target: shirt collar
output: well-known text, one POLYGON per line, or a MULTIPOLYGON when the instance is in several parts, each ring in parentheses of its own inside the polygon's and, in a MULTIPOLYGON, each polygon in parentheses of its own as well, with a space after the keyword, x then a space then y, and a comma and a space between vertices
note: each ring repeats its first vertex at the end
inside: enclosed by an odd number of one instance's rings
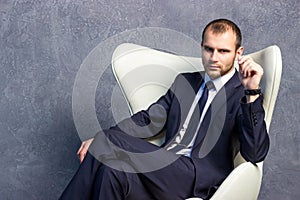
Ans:
POLYGON ((205 83, 209 82, 207 81, 212 81, 214 84, 215 88, 217 92, 232 78, 235 72, 235 69, 232 70, 228 73, 218 78, 211 80, 207 73, 205 73, 205 83))

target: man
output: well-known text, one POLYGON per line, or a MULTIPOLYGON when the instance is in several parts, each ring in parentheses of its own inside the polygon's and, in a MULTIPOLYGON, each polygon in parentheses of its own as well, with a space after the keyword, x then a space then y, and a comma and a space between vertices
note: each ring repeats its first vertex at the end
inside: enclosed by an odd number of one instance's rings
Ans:
POLYGON ((202 58, 205 74, 203 78, 200 72, 182 74, 177 77, 168 92, 146 110, 138 112, 129 119, 124 120, 116 126, 97 134, 93 139, 83 142, 78 152, 81 164, 77 172, 62 195, 61 199, 183 199, 191 197, 210 198, 225 178, 233 169, 233 159, 239 149, 245 159, 253 163, 262 161, 268 152, 269 140, 264 120, 264 111, 262 105, 263 96, 260 91, 259 86, 264 70, 248 56, 242 56, 243 50, 241 33, 237 25, 227 19, 219 19, 211 22, 204 29, 201 42, 202 58), (166 142, 160 147, 151 144, 135 136, 140 134, 151 136, 157 134, 166 129, 166 142), (234 69, 234 60, 238 60, 239 72, 234 69), (138 157, 141 154, 145 156, 138 157), (158 156, 155 152, 159 152, 158 156))

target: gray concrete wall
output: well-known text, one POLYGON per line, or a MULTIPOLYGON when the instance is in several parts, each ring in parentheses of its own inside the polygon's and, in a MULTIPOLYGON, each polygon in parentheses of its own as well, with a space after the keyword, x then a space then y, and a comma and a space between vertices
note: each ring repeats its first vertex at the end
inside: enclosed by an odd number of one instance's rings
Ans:
MULTIPOLYGON (((276 105, 270 130, 271 148, 265 163, 263 183, 259 199, 263 200, 286 199, 300 199, 299 180, 300 182, 299 141, 300 120, 299 111, 300 86, 299 55, 299 12, 300 4, 298 0, 252 0, 201 0, 100 0, 96 1, 78 0, 38 0, 0 0, 0 137, 0 199, 57 199, 77 168, 79 164, 75 153, 81 142, 76 130, 72 114, 72 92, 77 72, 84 60, 96 46, 108 39, 127 30, 149 27, 160 27, 178 31, 199 42, 201 30, 206 23, 215 18, 229 18, 239 24, 244 35, 244 44, 247 54, 274 44, 281 48, 283 60, 283 73, 278 100, 276 105)), ((114 123, 110 101, 115 82, 108 66, 100 79, 97 89, 96 106, 99 121, 105 129, 114 123)), ((140 35, 138 31, 125 40, 146 42, 139 40, 140 35)), ((116 39, 114 44, 121 41, 116 39)), ((110 48, 107 56, 111 55, 110 48)))

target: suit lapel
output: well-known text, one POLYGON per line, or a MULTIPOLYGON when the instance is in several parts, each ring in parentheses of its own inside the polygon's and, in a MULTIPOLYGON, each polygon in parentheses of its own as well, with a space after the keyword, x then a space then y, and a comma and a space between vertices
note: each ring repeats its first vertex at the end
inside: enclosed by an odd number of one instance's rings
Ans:
POLYGON ((220 136, 223 129, 224 123, 226 118, 227 108, 227 102, 229 102, 229 99, 233 97, 238 91, 241 86, 241 83, 238 77, 237 70, 234 75, 220 90, 215 97, 210 106, 203 120, 197 135, 195 143, 193 149, 192 156, 194 156, 202 158, 206 156, 211 150, 214 146, 220 136))
POLYGON ((236 71, 232 78, 222 87, 213 100, 210 106, 213 112, 212 113, 212 119, 217 115, 221 114, 218 112, 224 107, 226 107, 226 104, 231 97, 236 93, 238 89, 241 85, 241 83, 238 76, 238 72, 236 71))

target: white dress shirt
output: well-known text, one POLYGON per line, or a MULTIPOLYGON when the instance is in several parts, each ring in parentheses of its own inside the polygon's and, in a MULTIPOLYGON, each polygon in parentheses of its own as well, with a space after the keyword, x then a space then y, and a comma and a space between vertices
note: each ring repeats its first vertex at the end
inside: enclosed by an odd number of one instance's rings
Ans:
POLYGON ((195 132, 192 140, 187 147, 180 150, 175 154, 183 155, 188 157, 192 156, 191 155, 192 148, 196 138, 198 132, 205 115, 211 103, 220 89, 232 78, 235 72, 235 68, 228 73, 218 78, 211 80, 209 76, 205 73, 205 80, 204 84, 202 84, 197 94, 191 107, 191 109, 183 126, 185 126, 182 128, 186 130, 189 122, 189 115, 191 116, 198 102, 201 97, 203 92, 204 86, 208 81, 212 81, 215 87, 215 89, 210 89, 208 94, 208 98, 205 105, 202 113, 200 119, 200 121, 195 132))

